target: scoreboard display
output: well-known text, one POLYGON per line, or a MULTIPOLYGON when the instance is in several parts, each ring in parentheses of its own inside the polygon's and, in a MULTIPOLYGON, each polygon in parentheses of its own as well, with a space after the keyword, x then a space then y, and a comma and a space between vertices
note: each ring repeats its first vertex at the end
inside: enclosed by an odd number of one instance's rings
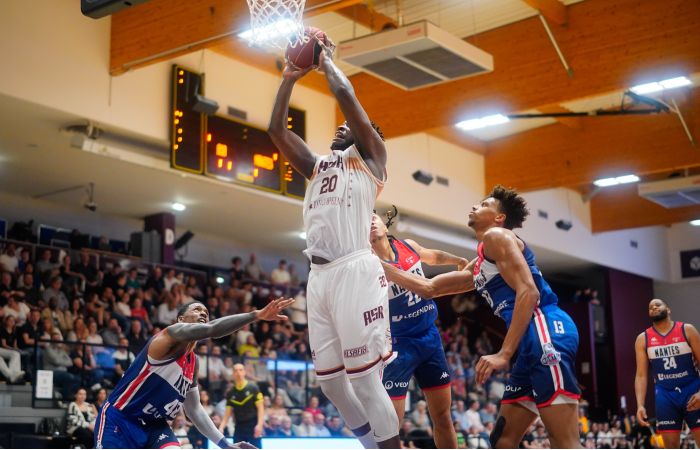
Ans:
MULTIPOLYGON (((173 65, 173 80, 171 142, 171 167, 193 173, 198 173, 224 181, 248 186, 298 198, 303 198, 306 184, 305 178, 290 166, 272 142, 267 132, 244 122, 221 116, 209 116, 196 112, 192 108, 196 94, 202 94, 203 79, 201 75, 173 65)), ((303 111, 290 108, 287 127, 305 140, 305 115, 303 111)))

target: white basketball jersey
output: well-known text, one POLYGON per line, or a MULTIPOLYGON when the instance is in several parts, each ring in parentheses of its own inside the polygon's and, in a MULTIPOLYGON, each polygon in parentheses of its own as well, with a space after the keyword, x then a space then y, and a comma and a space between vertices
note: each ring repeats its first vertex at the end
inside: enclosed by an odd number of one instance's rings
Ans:
POLYGON ((354 145, 342 151, 335 150, 329 155, 318 158, 314 168, 313 175, 307 186, 304 202, 304 221, 307 238, 307 248, 305 253, 308 257, 317 256, 332 261, 356 251, 370 248, 369 233, 375 200, 383 187, 384 182, 376 178, 366 164, 354 145))

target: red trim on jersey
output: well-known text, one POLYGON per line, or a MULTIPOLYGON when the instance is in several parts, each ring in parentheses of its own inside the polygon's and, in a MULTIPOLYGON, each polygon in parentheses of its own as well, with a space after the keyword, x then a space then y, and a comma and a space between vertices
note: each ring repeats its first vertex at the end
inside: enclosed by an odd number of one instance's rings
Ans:
POLYGON ((661 430, 657 428, 657 433, 663 434, 664 433, 679 433, 683 430, 680 429, 676 430, 661 430))
POLYGON ((316 375, 321 376, 330 375, 338 372, 346 368, 342 365, 337 367, 325 370, 316 370, 316 375))
POLYGON ((163 444, 163 445, 159 447, 159 449, 163 449, 169 447, 174 447, 181 448, 180 443, 178 442, 168 442, 170 443, 163 444))
POLYGON ((508 404, 519 403, 527 401, 530 401, 534 403, 534 398, 530 396, 523 396, 513 399, 502 399, 501 402, 503 404, 508 404))
POLYGON ((425 392, 426 391, 438 390, 443 389, 450 388, 452 384, 451 380, 450 382, 446 383, 442 385, 424 388, 421 388, 421 390, 425 392))
POLYGON ((390 399, 393 400, 402 400, 406 398, 407 396, 408 395, 404 395, 400 396, 390 396, 390 399))
POLYGON ((118 409, 121 410, 126 403, 128 403, 135 393, 143 384, 147 378, 151 374, 150 370, 150 365, 147 361, 143 370, 118 399, 114 406, 118 409))
POLYGON ((548 401, 541 403, 536 404, 537 408, 542 408, 550 406, 560 394, 571 398, 576 400, 580 399, 581 395, 572 393, 563 389, 557 389, 552 396, 548 401))
POLYGON ((101 444, 102 439, 105 425, 106 415, 106 411, 109 406, 110 406, 109 402, 106 401, 102 408, 102 410, 100 414, 100 426, 98 430, 97 440, 97 444, 101 444))
POLYGON ((372 368, 378 363, 384 359, 384 357, 380 356, 375 360, 364 366, 361 366, 357 368, 346 369, 347 374, 355 374, 363 372, 368 370, 372 368))

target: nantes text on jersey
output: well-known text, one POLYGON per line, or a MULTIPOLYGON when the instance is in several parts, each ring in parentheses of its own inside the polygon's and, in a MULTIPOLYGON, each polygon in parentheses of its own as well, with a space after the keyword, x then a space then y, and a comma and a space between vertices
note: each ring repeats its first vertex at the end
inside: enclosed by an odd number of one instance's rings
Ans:
POLYGON ((675 321, 669 333, 661 334, 653 327, 649 327, 645 332, 646 350, 654 375, 654 379, 657 386, 670 390, 681 387, 698 380, 699 376, 694 362, 692 350, 687 340, 682 322, 675 321))

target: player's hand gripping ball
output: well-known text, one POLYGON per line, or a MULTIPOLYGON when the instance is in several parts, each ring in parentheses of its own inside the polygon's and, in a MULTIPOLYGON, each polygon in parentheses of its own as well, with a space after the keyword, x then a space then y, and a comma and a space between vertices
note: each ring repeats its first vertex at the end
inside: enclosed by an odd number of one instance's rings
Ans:
POLYGON ((294 46, 288 45, 285 54, 287 63, 297 69, 304 69, 318 67, 320 55, 323 49, 322 45, 333 47, 333 44, 324 31, 314 27, 306 27, 304 33, 303 41, 294 46))

